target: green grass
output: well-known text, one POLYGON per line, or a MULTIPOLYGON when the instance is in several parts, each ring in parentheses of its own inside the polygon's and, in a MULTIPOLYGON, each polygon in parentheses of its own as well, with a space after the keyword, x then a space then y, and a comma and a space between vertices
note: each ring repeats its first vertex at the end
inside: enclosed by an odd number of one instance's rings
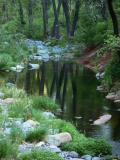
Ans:
POLYGON ((54 112, 58 109, 58 105, 51 99, 49 97, 41 96, 31 96, 31 98, 33 101, 33 107, 37 109, 50 111, 54 112))
POLYGON ((8 138, 1 135, 0 136, 0 159, 4 159, 3 158, 6 160, 9 159, 13 159, 17 157, 17 148, 16 144, 13 144, 9 138, 8 140, 8 138))
POLYGON ((25 139, 25 137, 21 129, 17 127, 13 126, 11 130, 11 132, 9 136, 10 140, 11 138, 12 143, 17 143, 18 144, 22 143, 25 139))
POLYGON ((25 140, 31 142, 38 142, 43 140, 47 134, 47 129, 43 128, 38 128, 33 131, 28 132, 28 134, 26 136, 25 140))
POLYGON ((18 159, 21 160, 63 160, 63 158, 62 158, 58 155, 55 153, 49 152, 51 151, 38 150, 34 150, 31 152, 29 152, 23 155, 18 159))

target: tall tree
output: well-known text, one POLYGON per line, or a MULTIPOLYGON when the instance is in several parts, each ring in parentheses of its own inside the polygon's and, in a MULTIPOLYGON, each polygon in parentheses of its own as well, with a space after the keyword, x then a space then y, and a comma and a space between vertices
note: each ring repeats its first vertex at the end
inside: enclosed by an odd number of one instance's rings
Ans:
POLYGON ((48 36, 48 0, 42 0, 43 16, 43 25, 44 33, 44 37, 47 38, 48 36))
POLYGON ((62 4, 64 13, 65 14, 66 24, 67 36, 70 37, 71 29, 70 17, 69 10, 68 0, 62 0, 62 4))
MULTIPOLYGON (((53 33, 54 35, 53 36, 58 39, 59 39, 60 35, 59 37, 59 27, 58 14, 56 7, 56 5, 55 0, 52 0, 53 7, 55 20, 54 21, 54 26, 53 30, 54 28, 53 33)), ((60 4, 59 3, 58 1, 58 8, 60 4)))
POLYGON ((21 0, 18 0, 19 7, 19 11, 20 21, 21 25, 24 25, 25 24, 24 17, 23 8, 21 0))
POLYGON ((33 0, 28 0, 28 12, 29 26, 29 34, 31 37, 31 33, 33 24, 33 0))
POLYGON ((80 5, 80 0, 76 0, 75 8, 75 12, 73 20, 73 22, 71 30, 71 36, 75 36, 74 35, 76 28, 79 17, 79 13, 80 5))
POLYGON ((107 0, 108 8, 112 21, 114 33, 117 37, 119 35, 119 31, 118 22, 116 14, 114 10, 113 4, 113 0, 107 0))

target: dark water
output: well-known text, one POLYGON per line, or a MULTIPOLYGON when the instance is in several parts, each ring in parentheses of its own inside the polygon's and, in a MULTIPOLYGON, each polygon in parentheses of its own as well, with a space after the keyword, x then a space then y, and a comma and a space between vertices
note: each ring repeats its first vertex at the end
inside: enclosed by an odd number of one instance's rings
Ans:
POLYGON ((106 96, 96 91, 96 86, 100 83, 97 81, 93 72, 80 65, 75 62, 56 62, 53 61, 49 62, 41 62, 39 70, 31 70, 25 69, 22 73, 12 74, 0 76, 4 79, 0 78, 1 83, 3 81, 15 83, 20 88, 24 88, 27 93, 37 95, 47 95, 51 97, 58 103, 59 103, 62 110, 62 118, 67 120, 73 122, 81 133, 85 133, 86 136, 104 138, 113 144, 113 154, 120 154, 120 106, 117 106, 107 101, 104 97, 106 96), (102 114, 111 114, 112 118, 107 124, 99 126, 92 126, 93 121, 99 118, 102 114))

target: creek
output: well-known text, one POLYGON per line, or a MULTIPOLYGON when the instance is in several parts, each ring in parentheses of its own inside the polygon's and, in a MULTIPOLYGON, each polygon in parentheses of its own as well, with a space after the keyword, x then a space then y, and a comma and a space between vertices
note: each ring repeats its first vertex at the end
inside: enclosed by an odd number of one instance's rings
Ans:
POLYGON ((81 65, 75 60, 54 60, 44 61, 33 61, 30 63, 37 63, 40 65, 39 69, 31 69, 27 68, 22 71, 24 72, 19 73, 13 72, 0 74, 0 81, 7 83, 14 83, 19 88, 23 88, 28 94, 37 95, 45 95, 49 96, 53 99, 59 104, 62 111, 60 116, 61 118, 71 122, 76 126, 79 132, 83 133, 87 136, 97 138, 104 138, 113 145, 113 154, 116 155, 116 154, 120 155, 120 106, 117 106, 111 102, 106 100, 104 94, 99 93, 96 89, 99 84, 98 80, 96 79, 95 75, 91 70, 87 69, 82 65, 81 65), (98 119, 100 115, 108 114, 112 115, 112 119, 107 123, 103 125, 98 126, 92 125, 94 120, 98 119))

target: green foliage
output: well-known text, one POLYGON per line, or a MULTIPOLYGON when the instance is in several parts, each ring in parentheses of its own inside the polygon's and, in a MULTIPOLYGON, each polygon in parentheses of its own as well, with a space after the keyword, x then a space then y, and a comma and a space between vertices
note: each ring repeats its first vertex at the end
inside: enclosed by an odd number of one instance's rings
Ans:
POLYGON ((17 127, 12 127, 11 132, 9 138, 11 139, 12 143, 18 143, 18 144, 23 142, 23 141, 25 138, 23 133, 21 129, 17 127))
POLYGON ((26 136, 25 140, 31 142, 37 142, 42 141, 45 137, 47 133, 47 130, 44 128, 38 127, 40 128, 38 128, 33 131, 28 132, 28 134, 26 136))
POLYGON ((39 109, 44 110, 53 111, 53 112, 57 110, 58 106, 53 100, 48 97, 42 96, 32 96, 31 98, 33 101, 33 107, 39 109))
POLYGON ((16 87, 11 87, 1 86, 0 91, 4 93, 4 95, 5 93, 4 98, 25 98, 26 96, 26 95, 25 91, 21 89, 17 89, 16 87))
POLYGON ((13 61, 11 56, 8 54, 0 54, 0 70, 8 69, 12 64, 13 61))
POLYGON ((115 81, 119 80, 120 78, 120 60, 117 54, 118 53, 114 53, 112 60, 110 62, 107 66, 105 72, 105 78, 104 78, 106 83, 109 85, 110 85, 115 81))
POLYGON ((59 129, 59 132, 69 132, 71 134, 72 138, 72 142, 63 144, 61 147, 63 150, 71 151, 75 151, 81 155, 89 154, 92 155, 97 155, 101 154, 104 155, 111 154, 111 152, 112 150, 110 145, 108 144, 103 140, 97 140, 90 138, 85 137, 84 135, 79 133, 75 127, 70 123, 62 120, 56 119, 55 119, 49 124, 55 129, 59 129))
POLYGON ((19 160, 31 160, 29 159, 34 160, 32 159, 37 160, 63 160, 63 158, 61 158, 58 154, 50 152, 51 151, 38 150, 34 150, 31 152, 29 152, 25 154, 20 156, 19 160))
POLYGON ((0 135, 0 159, 5 158, 11 159, 16 157, 17 155, 16 156, 17 152, 17 146, 16 145, 11 143, 11 141, 6 137, 2 137, 4 136, 0 135))
POLYGON ((16 101, 16 102, 10 105, 9 108, 8 113, 9 111, 9 116, 13 118, 23 118, 23 116, 26 121, 27 119, 31 118, 32 114, 32 102, 29 98, 25 97, 27 98, 23 98, 21 101, 21 99, 16 101))

